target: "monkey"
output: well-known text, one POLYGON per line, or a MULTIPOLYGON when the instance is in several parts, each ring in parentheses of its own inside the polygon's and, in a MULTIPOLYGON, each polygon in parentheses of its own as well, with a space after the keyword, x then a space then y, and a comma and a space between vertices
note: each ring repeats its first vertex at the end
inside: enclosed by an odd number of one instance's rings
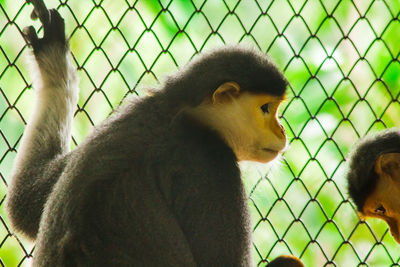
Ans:
POLYGON ((24 30, 24 36, 33 53, 33 86, 35 90, 35 103, 34 110, 21 140, 8 188, 6 207, 13 229, 36 242, 32 266, 251 266, 251 234, 246 195, 240 176, 239 161, 247 160, 265 163, 271 161, 283 152, 287 145, 285 130, 278 120, 278 107, 284 99, 288 81, 267 55, 255 49, 242 46, 225 46, 197 56, 177 72, 166 77, 153 94, 136 101, 129 100, 93 129, 92 133, 74 150, 70 150, 71 126, 78 99, 78 77, 73 66, 63 19, 55 8, 48 10, 42 0, 30 0, 34 7, 32 18, 38 18, 43 26, 43 37, 39 38, 31 25, 24 30))
POLYGON ((377 133, 368 135, 360 140, 354 147, 350 153, 349 157, 348 168, 346 175, 349 196, 355 204, 360 217, 365 218, 371 217, 380 219, 386 222, 395 241, 400 244, 400 129, 392 128, 377 133))

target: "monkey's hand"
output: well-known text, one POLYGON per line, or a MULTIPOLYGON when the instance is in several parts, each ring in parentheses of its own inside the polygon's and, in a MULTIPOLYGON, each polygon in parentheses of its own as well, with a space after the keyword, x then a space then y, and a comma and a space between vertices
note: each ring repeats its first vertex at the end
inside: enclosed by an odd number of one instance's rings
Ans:
POLYGON ((63 48, 67 48, 67 42, 65 36, 65 25, 63 19, 56 9, 52 9, 48 10, 44 4, 43 0, 26 0, 34 5, 34 9, 30 17, 35 20, 35 19, 39 18, 43 27, 44 33, 42 38, 39 38, 33 26, 31 26, 24 28, 23 33, 25 39, 30 46, 32 46, 34 54, 36 56, 47 49, 52 46, 59 46, 63 48))
MULTIPOLYGON (((33 26, 26 27, 23 32, 23 35, 28 45, 32 47, 33 53, 40 71, 42 80, 37 87, 42 84, 41 88, 65 88, 64 93, 68 94, 62 96, 70 98, 70 94, 76 95, 77 90, 77 86, 76 82, 70 89, 65 87, 65 83, 76 81, 75 68, 71 63, 68 42, 65 36, 65 24, 63 19, 56 9, 47 9, 44 3, 44 0, 25 0, 33 4, 34 8, 30 18, 35 19, 39 19, 42 25, 43 31, 44 32, 42 37, 39 38, 33 26)), ((47 91, 51 91, 54 89, 42 89, 47 91)), ((33 81, 35 84, 35 77, 33 77, 33 81)), ((58 97, 62 97, 61 93, 58 97)))

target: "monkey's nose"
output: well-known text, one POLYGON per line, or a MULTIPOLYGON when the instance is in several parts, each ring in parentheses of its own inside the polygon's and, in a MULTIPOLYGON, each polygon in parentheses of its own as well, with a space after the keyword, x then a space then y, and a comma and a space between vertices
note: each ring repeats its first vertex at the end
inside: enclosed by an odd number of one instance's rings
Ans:
POLYGON ((282 124, 279 123, 280 133, 281 131, 282 136, 286 136, 285 128, 284 128, 282 124))
POLYGON ((283 125, 280 124, 281 133, 284 135, 286 135, 285 128, 284 129, 283 125))

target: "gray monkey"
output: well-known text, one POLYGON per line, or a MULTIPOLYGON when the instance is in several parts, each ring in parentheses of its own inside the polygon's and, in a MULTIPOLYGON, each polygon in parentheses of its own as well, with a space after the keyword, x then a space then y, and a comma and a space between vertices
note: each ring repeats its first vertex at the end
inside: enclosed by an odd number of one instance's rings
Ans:
POLYGON ((64 21, 55 9, 48 10, 41 0, 31 0, 34 6, 32 18, 40 18, 45 33, 40 39, 31 25, 23 32, 33 51, 34 60, 32 77, 36 95, 35 107, 20 144, 7 195, 7 210, 14 229, 36 241, 33 266, 251 266, 251 236, 246 197, 237 163, 241 160, 268 162, 280 154, 286 145, 286 136, 283 128, 277 119, 277 109, 285 94, 287 81, 267 56, 259 51, 239 46, 229 46, 198 56, 178 72, 169 76, 153 95, 137 101, 129 101, 93 130, 92 134, 74 150, 70 152, 71 125, 78 98, 78 81, 75 69, 71 63, 69 46, 65 36, 64 21))

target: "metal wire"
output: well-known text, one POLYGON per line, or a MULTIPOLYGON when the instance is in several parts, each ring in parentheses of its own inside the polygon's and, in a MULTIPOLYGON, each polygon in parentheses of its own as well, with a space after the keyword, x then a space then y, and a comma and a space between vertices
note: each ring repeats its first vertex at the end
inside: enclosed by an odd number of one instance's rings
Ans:
MULTIPOLYGON (((222 44, 243 42, 248 43, 271 55, 290 81, 288 99, 281 110, 281 118, 286 128, 290 145, 277 168, 242 164, 243 177, 248 194, 254 233, 254 258, 259 266, 263 266, 279 254, 293 254, 301 258, 307 266, 400 266, 400 253, 385 224, 376 220, 366 222, 358 218, 354 207, 347 197, 344 178, 346 155, 355 141, 367 133, 398 125, 400 120, 400 65, 399 60, 400 2, 387 0, 367 1, 344 0, 330 1, 316 0, 300 1, 278 0, 272 1, 250 0, 161 0, 157 1, 131 0, 109 1, 48 0, 47 6, 57 8, 65 18, 74 60, 81 80, 81 95, 75 115, 73 135, 74 146, 78 145, 94 125, 103 119, 130 94, 145 95, 145 87, 158 83, 166 73, 179 68, 199 52, 222 44)), ((33 96, 30 77, 24 61, 29 51, 20 34, 23 27, 32 24, 29 18, 32 7, 25 3, 2 0, 0 4, 0 258, 0 266, 28 266, 35 249, 32 243, 17 234, 13 235, 4 211, 4 203, 11 167, 30 111, 33 96)))

